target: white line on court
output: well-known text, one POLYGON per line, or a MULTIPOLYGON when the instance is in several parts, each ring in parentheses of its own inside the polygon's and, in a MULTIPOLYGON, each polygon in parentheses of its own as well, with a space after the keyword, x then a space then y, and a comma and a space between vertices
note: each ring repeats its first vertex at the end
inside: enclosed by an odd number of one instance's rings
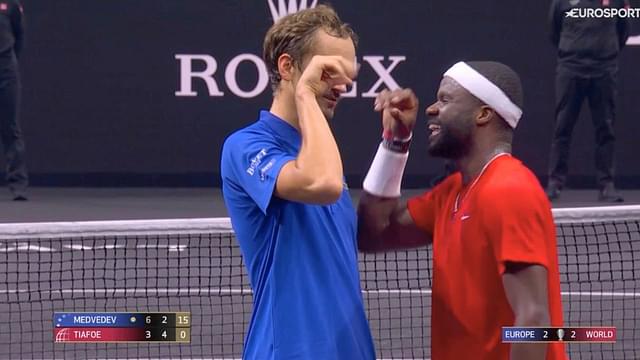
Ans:
POLYGON ((230 288, 109 288, 107 289, 70 289, 48 290, 14 289, 4 290, 0 290, 0 293, 26 293, 30 292, 49 293, 76 294, 90 294, 94 293, 99 294, 172 294, 182 293, 193 294, 209 294, 213 295, 244 294, 250 294, 253 292, 249 289, 244 289, 240 288, 236 289, 230 288))
MULTIPOLYGON (((581 292, 571 291, 569 292, 561 292, 561 296, 582 296, 589 297, 587 296, 618 297, 640 297, 640 293, 636 292, 581 292)), ((423 294, 428 295, 432 293, 432 290, 428 289, 387 289, 380 289, 376 290, 363 290, 362 292, 365 294, 400 294, 421 295, 423 294)))
MULTIPOLYGON (((186 358, 188 359, 180 358, 176 358, 175 359, 194 360, 243 360, 239 358, 186 358)), ((430 358, 426 359, 418 358, 379 358, 376 360, 431 360, 430 358)), ((89 360, 129 360, 129 358, 92 358, 89 360)), ((170 360, 175 358, 169 358, 164 357, 162 358, 135 358, 138 360, 170 360)))
POLYGON ((0 252, 26 251, 47 252, 55 252, 57 249, 41 246, 33 245, 26 242, 17 242, 10 245, 4 245, 0 242, 0 252))
POLYGON ((562 292, 560 293, 564 296, 593 296, 614 297, 640 297, 640 293, 624 292, 562 292))
POLYGON ((92 250, 93 248, 91 247, 78 244, 64 244, 63 247, 75 250, 92 250))
MULTIPOLYGON (((67 289, 51 290, 29 289, 0 289, 0 294, 30 293, 28 292, 41 293, 83 294, 175 294, 179 293, 184 294, 234 295, 238 294, 243 295, 252 293, 251 289, 247 288, 106 288, 104 289, 67 289)), ((433 291, 429 289, 379 289, 377 290, 362 290, 363 294, 368 295, 430 295, 433 291)), ((640 292, 561 292, 562 296, 607 297, 625 297, 640 298, 640 292)))
POLYGON ((170 250, 168 251, 183 251, 187 249, 187 245, 165 244, 140 244, 135 247, 140 248, 159 248, 157 249, 166 248, 170 250))

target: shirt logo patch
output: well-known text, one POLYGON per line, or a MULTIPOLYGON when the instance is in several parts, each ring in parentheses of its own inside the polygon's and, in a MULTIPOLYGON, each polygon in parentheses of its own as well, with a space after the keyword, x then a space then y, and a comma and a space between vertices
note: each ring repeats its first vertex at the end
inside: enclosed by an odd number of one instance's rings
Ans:
POLYGON ((266 173, 272 168, 275 162, 275 159, 271 159, 265 166, 260 169, 260 179, 261 181, 265 181, 266 177, 266 173))
POLYGON ((262 160, 263 157, 267 155, 267 153, 266 149, 261 149, 255 157, 250 160, 250 164, 249 168, 246 169, 246 172, 251 176, 253 176, 257 167, 261 164, 262 160))

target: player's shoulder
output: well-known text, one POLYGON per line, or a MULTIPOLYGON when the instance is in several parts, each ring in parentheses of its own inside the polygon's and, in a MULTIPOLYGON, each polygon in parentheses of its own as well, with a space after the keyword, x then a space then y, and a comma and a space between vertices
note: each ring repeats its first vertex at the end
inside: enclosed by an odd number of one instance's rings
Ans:
POLYGON ((433 192, 442 193, 447 193, 460 187, 462 182, 462 177, 460 172, 454 172, 448 176, 432 189, 433 192))
POLYGON ((446 198, 452 194, 452 192, 457 192, 461 186, 462 180, 460 172, 455 172, 444 179, 432 188, 427 190, 420 194, 414 196, 409 199, 408 202, 431 202, 442 205, 446 198))
POLYGON ((233 132, 224 140, 221 151, 220 166, 223 177, 229 176, 235 172, 231 169, 244 166, 250 154, 258 152, 265 148, 265 142, 270 142, 268 133, 258 121, 245 127, 233 132))
POLYGON ((461 186, 462 178, 460 172, 456 172, 449 175, 442 180, 434 186, 426 191, 419 195, 415 196, 415 198, 424 198, 436 196, 444 196, 452 191, 457 189, 461 186))
POLYGON ((244 152, 251 149, 256 146, 260 146, 261 143, 268 142, 272 142, 276 139, 261 122, 257 121, 245 127, 235 131, 226 138, 223 144, 223 153, 234 152, 244 152))
POLYGON ((504 214, 512 214, 518 216, 535 216, 539 219, 546 219, 547 224, 553 224, 551 209, 551 205, 537 176, 520 160, 514 157, 508 157, 501 165, 490 183, 490 190, 483 194, 482 202, 492 204, 488 208, 490 213, 496 214, 496 212, 504 216, 504 214))
POLYGON ((534 173, 520 160, 512 156, 506 156, 498 162, 492 172, 485 188, 487 193, 493 196, 507 197, 510 195, 518 197, 528 195, 537 197, 545 194, 538 179, 534 173))

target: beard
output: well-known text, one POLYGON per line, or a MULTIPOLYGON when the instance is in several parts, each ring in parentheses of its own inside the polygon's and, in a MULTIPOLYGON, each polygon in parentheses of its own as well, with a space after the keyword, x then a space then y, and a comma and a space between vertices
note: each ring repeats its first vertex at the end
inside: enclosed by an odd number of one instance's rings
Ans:
POLYGON ((318 97, 317 99, 320 109, 327 121, 331 121, 335 115, 335 111, 337 103, 332 106, 328 104, 328 101, 323 97, 318 97))
POLYGON ((466 136, 452 133, 446 128, 441 128, 441 132, 433 138, 429 138, 428 148, 428 152, 431 156, 449 159, 457 159, 467 154, 470 147, 470 139, 466 136))

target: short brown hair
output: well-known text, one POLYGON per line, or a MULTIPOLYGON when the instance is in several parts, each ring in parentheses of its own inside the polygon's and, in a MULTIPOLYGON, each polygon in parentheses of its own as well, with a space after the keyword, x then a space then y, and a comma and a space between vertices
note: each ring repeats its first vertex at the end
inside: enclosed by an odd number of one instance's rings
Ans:
POLYGON ((320 5, 316 7, 285 16, 273 25, 266 34, 263 45, 263 58, 267 67, 273 92, 277 90, 281 79, 278 69, 278 59, 283 54, 289 54, 297 66, 301 65, 303 57, 309 52, 316 30, 322 29, 330 35, 341 38, 351 37, 355 47, 359 39, 349 24, 342 22, 333 8, 327 5, 320 5))

